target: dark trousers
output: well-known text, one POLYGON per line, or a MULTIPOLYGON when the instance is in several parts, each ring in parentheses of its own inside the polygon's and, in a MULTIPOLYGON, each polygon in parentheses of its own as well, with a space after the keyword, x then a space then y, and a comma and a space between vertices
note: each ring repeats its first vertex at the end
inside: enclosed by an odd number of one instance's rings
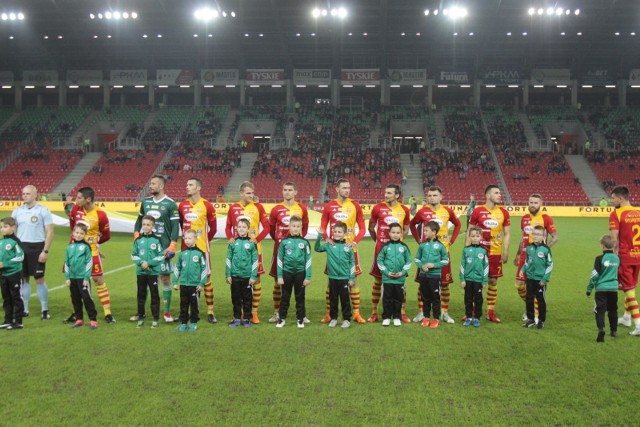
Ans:
POLYGON ((534 319, 535 315, 534 299, 538 301, 539 321, 546 322, 546 313, 547 309, 546 302, 546 286, 540 286, 540 280, 528 279, 526 281, 526 310, 528 319, 534 319))
POLYGON ((595 293, 595 305, 594 309, 596 322, 597 326, 600 331, 604 331, 605 327, 605 312, 607 312, 611 331, 617 331, 617 326, 618 316, 617 309, 618 295, 617 291, 602 291, 595 293))
POLYGON ((441 314, 441 305, 440 282, 440 277, 434 277, 420 276, 419 279, 420 284, 419 287, 421 293, 423 305, 423 314, 427 319, 433 310, 433 319, 439 319, 441 314))
POLYGON ((91 296, 91 288, 90 284, 86 287, 83 286, 83 279, 70 279, 71 284, 70 287, 70 291, 72 303, 74 310, 74 314, 77 320, 83 320, 83 303, 90 321, 97 321, 97 312, 94 301, 91 296))
POLYGON ((281 302, 279 312, 280 319, 286 319, 286 318, 290 304, 291 294, 295 292, 296 308, 296 317, 298 321, 302 321, 306 315, 305 302, 305 296, 306 288, 303 284, 305 278, 306 272, 304 271, 293 273, 284 271, 283 274, 284 285, 281 286, 281 302))
POLYGON ((22 320, 24 311, 24 303, 21 294, 22 273, 20 272, 10 276, 5 276, 0 278, 0 285, 3 301, 3 305, 5 316, 4 323, 9 324, 13 323, 22 324, 22 320))
POLYGON ((253 286, 249 284, 249 278, 232 277, 231 290, 231 295, 234 319, 240 319, 244 315, 244 320, 250 320, 252 315, 253 286))
POLYGON ((180 322, 184 324, 188 323, 189 319, 193 323, 197 323, 199 320, 199 300, 200 292, 196 290, 196 286, 190 286, 180 285, 180 322))
POLYGON ((465 314, 468 319, 476 318, 478 319, 482 317, 483 295, 483 288, 482 283, 478 282, 466 281, 464 300, 465 302, 465 314))
POLYGON ((141 318, 145 318, 145 305, 147 297, 147 289, 148 287, 151 297, 151 310, 154 321, 158 321, 160 314, 160 299, 158 285, 158 275, 137 275, 137 294, 138 314, 141 318))
POLYGON ((348 280, 333 279, 329 279, 329 292, 330 314, 330 319, 338 319, 338 303, 340 303, 343 320, 351 320, 352 315, 350 299, 350 291, 348 283, 348 280))
POLYGON ((383 319, 401 319, 401 309, 404 298, 405 286, 404 284, 395 284, 383 283, 383 319))

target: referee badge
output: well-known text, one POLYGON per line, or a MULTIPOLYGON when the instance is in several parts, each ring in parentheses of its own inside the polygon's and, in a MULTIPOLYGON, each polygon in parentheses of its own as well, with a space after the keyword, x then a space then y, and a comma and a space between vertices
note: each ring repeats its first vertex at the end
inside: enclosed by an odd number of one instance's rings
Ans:
POLYGON ((34 215, 34 216, 31 217, 31 223, 33 223, 34 224, 38 222, 38 217, 34 215))

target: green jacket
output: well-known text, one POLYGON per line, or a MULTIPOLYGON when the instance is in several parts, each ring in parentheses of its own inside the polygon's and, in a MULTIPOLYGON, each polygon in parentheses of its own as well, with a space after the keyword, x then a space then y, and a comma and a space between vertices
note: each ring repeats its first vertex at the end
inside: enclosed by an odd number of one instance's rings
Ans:
POLYGON ((64 269, 65 280, 76 279, 82 279, 85 281, 90 281, 93 265, 93 261, 91 247, 84 241, 73 241, 67 246, 64 269))
POLYGON ((173 283, 176 284, 180 283, 183 286, 203 287, 207 281, 208 275, 207 261, 205 253, 195 246, 181 251, 174 267, 174 278, 173 283))
POLYGON ((136 275, 158 275, 160 272, 160 267, 164 260, 164 249, 159 238, 153 234, 144 235, 141 235, 134 241, 131 256, 132 260, 136 266, 136 275), (149 265, 149 270, 143 270, 141 266, 143 261, 146 261, 149 265))
POLYGON ((618 291, 619 284, 618 279, 618 270, 620 263, 619 257, 610 250, 605 250, 602 255, 596 257, 593 270, 587 288, 587 293, 591 293, 595 287, 596 292, 601 291, 618 291))
POLYGON ((536 280, 547 283, 549 281, 553 266, 553 262, 550 249, 544 244, 538 244, 532 243, 527 246, 525 263, 523 269, 528 279, 536 280))
POLYGON ((383 283, 392 284, 404 284, 412 263, 410 251, 407 245, 404 242, 391 240, 381 248, 377 260, 377 264, 381 274, 383 283), (388 273, 402 273, 402 276, 397 278, 392 278, 388 276, 388 273))
POLYGON ((322 243, 323 236, 319 233, 313 249, 317 252, 327 252, 327 272, 330 279, 355 281, 355 259, 353 250, 346 245, 345 241, 334 241, 334 245, 327 243, 322 243))
POLYGON ((0 240, 0 260, 3 264, 3 267, 0 271, 5 276, 13 275, 22 271, 23 267, 24 253, 20 245, 20 241, 13 235, 5 236, 0 240))
POLYGON ((249 237, 238 237, 235 241, 228 246, 226 261, 225 277, 249 278, 255 280, 258 275, 258 253, 256 245, 250 241, 249 237))
POLYGON ((305 280, 311 280, 312 264, 310 246, 307 240, 300 236, 288 236, 281 241, 278 251, 277 258, 277 279, 283 278, 283 272, 294 273, 305 271, 305 280))
POLYGON ((416 264, 419 270, 419 275, 422 277, 441 277, 441 268, 449 264, 449 258, 445 244, 436 239, 430 241, 426 241, 420 244, 415 259, 416 264), (422 266, 429 263, 434 264, 434 267, 429 269, 426 273, 423 269, 422 271, 422 266))
POLYGON ((464 282, 468 281, 481 283, 484 285, 488 283, 489 263, 486 249, 479 245, 469 245, 464 248, 462 253, 460 271, 460 281, 464 282))

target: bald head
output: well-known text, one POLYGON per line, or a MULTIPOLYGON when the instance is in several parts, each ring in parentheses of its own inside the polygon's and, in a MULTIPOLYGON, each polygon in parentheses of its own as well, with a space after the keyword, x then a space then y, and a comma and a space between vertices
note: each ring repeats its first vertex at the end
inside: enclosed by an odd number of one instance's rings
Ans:
POLYGON ((23 188, 22 193, 22 198, 25 204, 31 206, 36 202, 37 194, 37 188, 32 185, 28 185, 23 188))

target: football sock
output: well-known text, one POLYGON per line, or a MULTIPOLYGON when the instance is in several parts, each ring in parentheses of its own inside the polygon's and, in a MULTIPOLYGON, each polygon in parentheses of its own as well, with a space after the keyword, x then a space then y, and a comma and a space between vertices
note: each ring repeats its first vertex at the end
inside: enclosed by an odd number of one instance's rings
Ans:
POLYGON ((41 305, 42 312, 43 311, 48 311, 48 297, 49 291, 45 282, 44 284, 38 284, 37 287, 37 292, 41 305))
POLYGON ((29 299, 31 295, 31 286, 29 282, 23 282, 21 292, 23 300, 24 306, 24 312, 28 312, 29 311, 28 306, 29 299))
POLYGON ((381 292, 382 286, 381 279, 377 278, 374 278, 374 282, 372 288, 372 313, 376 313, 377 315, 378 310, 378 306, 381 296, 381 292))
POLYGON ((441 284, 441 312, 443 313, 447 313, 448 311, 450 299, 450 288, 449 284, 441 284))
POLYGON ((204 287, 205 300, 207 307, 207 311, 210 316, 214 313, 214 292, 213 285, 210 279, 210 277, 204 287))
POLYGON ((162 295, 164 307, 164 312, 170 312, 171 310, 172 289, 172 285, 163 285, 162 295))
POLYGON ((350 289, 350 297, 352 305, 353 311, 355 313, 359 313, 360 309, 360 290, 358 286, 357 285, 350 289))
POLYGON ((106 283, 100 285, 96 285, 96 291, 97 289, 99 299, 102 305, 105 316, 111 315, 110 304, 110 298, 106 283))
POLYGON ((276 279, 274 286, 272 295, 274 310, 274 312, 279 312, 280 305, 281 299, 281 285, 278 284, 276 279))
POLYGON ((487 309, 489 311, 494 311, 497 298, 498 289, 497 284, 492 284, 494 285, 489 284, 487 287, 487 297, 486 295, 487 309))
POLYGON ((518 294, 523 301, 526 302, 526 285, 523 283, 516 283, 515 286, 517 290, 518 294))
POLYGON ((253 296, 252 313, 257 313, 258 311, 262 289, 261 283, 259 282, 258 282, 253 285, 253 296))
POLYGON ((325 294, 326 310, 327 315, 330 311, 330 307, 329 292, 329 286, 327 286, 325 294))
POLYGON ((640 327, 640 312, 637 300, 635 294, 635 289, 625 291, 625 312, 630 313, 632 321, 633 321, 636 327, 640 327))
POLYGON ((419 312, 423 312, 424 304, 423 306, 422 296, 420 290, 418 289, 417 295, 419 312))

